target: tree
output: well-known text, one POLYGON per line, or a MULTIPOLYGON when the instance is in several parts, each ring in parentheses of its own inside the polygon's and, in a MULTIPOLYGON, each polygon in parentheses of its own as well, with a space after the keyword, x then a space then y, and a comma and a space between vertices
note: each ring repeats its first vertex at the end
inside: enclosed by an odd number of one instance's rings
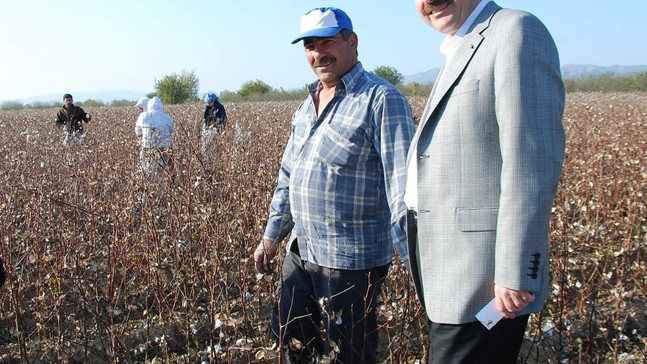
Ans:
POLYGON ((248 81, 243 84, 238 92, 239 96, 246 97, 255 94, 264 94, 271 91, 271 87, 263 81, 259 80, 253 81, 248 81))
POLYGON ((60 107, 60 103, 56 101, 47 102, 41 101, 36 101, 32 103, 31 108, 38 109, 53 108, 60 107))
POLYGON ((373 72, 376 75, 383 78, 389 82, 394 85, 398 85, 402 82, 404 78, 403 74, 393 67, 389 66, 377 66, 373 72))
POLYGON ((0 105, 0 109, 3 110, 20 110, 24 108, 24 106, 21 102, 17 101, 3 101, 0 105))
POLYGON ((79 106, 88 107, 98 107, 105 106, 105 104, 103 101, 94 99, 88 99, 84 101, 79 103, 79 106))
POLYGON ((640 72, 635 75, 633 81, 631 90, 642 91, 647 91, 647 72, 640 72))
POLYGON ((423 96, 425 97, 429 95, 433 86, 432 83, 421 84, 416 82, 411 82, 405 85, 401 84, 396 87, 405 95, 408 96, 423 96))
POLYGON ((112 106, 129 106, 134 105, 136 101, 125 99, 114 99, 109 103, 111 107, 112 106))
POLYGON ((198 96, 199 80, 193 71, 189 72, 183 70, 181 74, 179 75, 175 73, 166 76, 156 83, 155 88, 155 93, 161 100, 164 104, 177 104, 189 101, 198 101, 198 96))

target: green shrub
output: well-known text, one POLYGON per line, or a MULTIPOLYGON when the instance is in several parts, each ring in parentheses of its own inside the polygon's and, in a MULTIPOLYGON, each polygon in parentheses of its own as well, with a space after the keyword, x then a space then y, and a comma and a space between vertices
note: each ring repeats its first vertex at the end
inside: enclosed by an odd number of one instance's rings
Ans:
POLYGON ((111 106, 130 106, 135 105, 136 101, 124 99, 115 99, 108 104, 111 106))
POLYGON ((395 68, 390 66, 377 66, 372 73, 386 80, 392 84, 397 85, 401 83, 404 79, 404 75, 395 68))
POLYGON ((174 73, 166 76, 156 83, 154 96, 159 97, 164 104, 179 104, 188 101, 198 101, 199 80, 193 71, 189 72, 183 70, 180 75, 174 73))

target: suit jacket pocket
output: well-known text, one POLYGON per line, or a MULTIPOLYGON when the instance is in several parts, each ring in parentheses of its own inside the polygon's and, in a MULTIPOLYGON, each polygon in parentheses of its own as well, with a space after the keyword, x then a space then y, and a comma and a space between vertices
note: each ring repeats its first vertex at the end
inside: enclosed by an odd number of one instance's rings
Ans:
POLYGON ((457 208, 456 213, 457 224, 461 232, 493 231, 496 230, 498 211, 498 207, 486 207, 484 208, 457 208))
POLYGON ((478 91, 479 89, 479 80, 463 80, 455 87, 452 93, 452 97, 467 93, 473 93, 478 91))

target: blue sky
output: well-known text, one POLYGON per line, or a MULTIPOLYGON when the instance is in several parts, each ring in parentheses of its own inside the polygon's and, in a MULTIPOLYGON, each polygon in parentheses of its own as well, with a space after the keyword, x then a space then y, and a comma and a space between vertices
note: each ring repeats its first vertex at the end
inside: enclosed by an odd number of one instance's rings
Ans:
MULTIPOLYGON (((359 59, 369 72, 378 66, 392 66, 406 76, 441 66, 443 59, 438 50, 442 35, 422 22, 415 9, 413 0, 342 1, 286 0, 265 1, 183 0, 138 1, 60 0, 0 0, 0 100, 13 100, 42 95, 113 90, 154 91, 155 81, 167 75, 185 70, 195 72, 200 81, 200 92, 229 90, 236 92, 245 81, 260 79, 275 88, 294 89, 312 81, 315 77, 306 62, 301 44, 289 44, 298 33, 300 16, 316 6, 334 6, 345 10, 351 18, 359 38, 359 59)), ((562 64, 593 64, 598 66, 647 64, 647 49, 644 45, 646 2, 637 0, 594 6, 595 2, 578 0, 529 0, 523 1, 497 0, 498 5, 530 11, 539 17, 552 33, 559 49, 562 64)))

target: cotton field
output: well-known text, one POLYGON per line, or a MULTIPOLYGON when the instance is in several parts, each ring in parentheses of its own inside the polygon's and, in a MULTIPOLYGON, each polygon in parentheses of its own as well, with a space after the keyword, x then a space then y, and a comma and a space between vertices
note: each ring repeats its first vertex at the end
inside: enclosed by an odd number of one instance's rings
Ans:
MULTIPOLYGON (((165 110, 177 123, 172 172, 158 182, 144 180, 137 172, 139 149, 133 128, 138 112, 134 107, 85 108, 93 115, 84 143, 64 147, 62 131, 54 125, 55 109, 0 111, 0 257, 4 259, 9 281, 0 290, 0 363, 276 363, 279 354, 269 336, 269 320, 281 259, 275 261, 275 275, 258 275, 251 256, 263 233, 281 157, 289 135, 291 116, 299 102, 282 102, 224 103, 229 117, 228 126, 203 155, 200 149, 201 103, 165 106, 165 110)), ((566 162, 553 211, 551 234, 552 297, 543 313, 532 316, 521 358, 523 363, 638 363, 647 361, 647 203, 647 94, 596 93, 592 94, 568 94, 564 122, 567 132, 566 162)), ((427 354, 426 320, 403 264, 397 257, 379 303, 380 357, 384 363, 425 363, 427 354)), ((417 120, 425 104, 424 98, 410 98, 417 120)))

